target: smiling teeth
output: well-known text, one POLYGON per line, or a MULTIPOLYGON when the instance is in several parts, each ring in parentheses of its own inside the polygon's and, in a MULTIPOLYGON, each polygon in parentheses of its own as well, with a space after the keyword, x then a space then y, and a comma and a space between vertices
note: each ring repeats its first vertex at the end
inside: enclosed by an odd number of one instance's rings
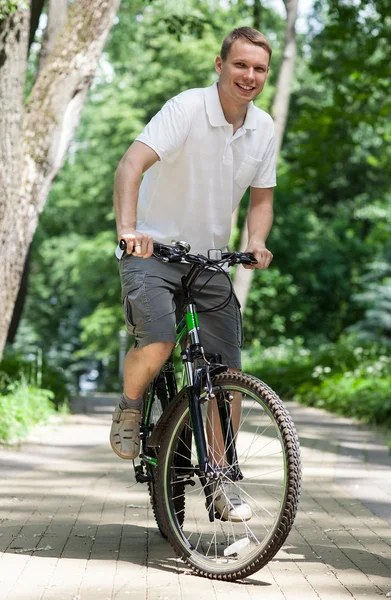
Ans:
POLYGON ((238 84, 239 86, 240 87, 246 90, 250 90, 253 88, 251 87, 250 87, 238 84))

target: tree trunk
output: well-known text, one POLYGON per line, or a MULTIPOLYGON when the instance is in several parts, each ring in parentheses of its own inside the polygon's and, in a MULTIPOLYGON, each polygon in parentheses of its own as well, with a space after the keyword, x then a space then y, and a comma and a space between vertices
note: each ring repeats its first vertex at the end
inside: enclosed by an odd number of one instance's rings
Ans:
POLYGON ((298 0, 283 0, 287 13, 287 18, 284 43, 284 50, 280 69, 276 87, 276 93, 274 99, 271 113, 275 123, 276 141, 276 152, 278 157, 281 148, 285 131, 289 108, 292 81, 294 73, 294 67, 297 50, 295 26, 297 18, 298 0))
POLYGON ((23 249, 23 232, 15 226, 15 215, 23 216, 24 210, 22 202, 20 187, 22 160, 23 91, 24 87, 30 23, 29 9, 23 7, 11 13, 0 25, 0 105, 2 109, 0 113, 0 308, 0 358, 6 337, 21 279, 25 256, 23 249))
MULTIPOLYGON (((68 6, 68 0, 49 0, 48 21, 44 36, 39 58, 39 65, 37 71, 36 78, 45 65, 50 54, 53 49, 58 36, 66 22, 68 6)), ((23 313, 26 298, 28 291, 28 285, 31 260, 31 246, 30 244, 24 266, 20 286, 14 308, 10 325, 8 331, 6 343, 12 343, 14 342, 23 313)), ((29 50, 33 41, 36 30, 38 28, 39 20, 43 6, 43 0, 33 0, 31 4, 30 32, 29 39, 29 50)))
POLYGON ((15 303, 11 320, 8 330, 7 338, 6 342, 12 344, 15 340, 19 325, 23 312, 28 289, 28 283, 31 260, 31 246, 30 244, 25 262, 20 284, 20 285, 15 303))
POLYGON ((39 59, 39 62, 38 73, 44 68, 53 49, 60 33, 66 24, 68 8, 68 0, 49 0, 48 13, 48 20, 42 43, 39 59))
MULTIPOLYGON (((297 18, 298 0, 283 0, 286 9, 287 15, 284 43, 284 48, 282 61, 276 86, 276 91, 272 107, 272 115, 275 123, 276 143, 276 154, 278 158, 284 135, 288 113, 291 91, 291 87, 294 71, 294 66, 296 55, 296 40, 295 25, 297 18)), ((234 283, 235 291, 242 308, 243 313, 247 302, 254 271, 252 270, 239 267, 236 272, 234 283)), ((240 251, 245 251, 248 243, 248 230, 246 222, 243 228, 240 245, 240 251)))
POLYGON ((0 304, 0 359, 2 354, 19 287, 26 255, 48 195, 52 181, 63 164, 69 144, 74 134, 87 93, 121 0, 75 0, 69 9, 67 23, 60 34, 45 66, 39 74, 23 112, 22 102, 25 74, 29 27, 29 12, 24 3, 2 23, 0 33, 0 103, 2 107, 0 114, 0 304))

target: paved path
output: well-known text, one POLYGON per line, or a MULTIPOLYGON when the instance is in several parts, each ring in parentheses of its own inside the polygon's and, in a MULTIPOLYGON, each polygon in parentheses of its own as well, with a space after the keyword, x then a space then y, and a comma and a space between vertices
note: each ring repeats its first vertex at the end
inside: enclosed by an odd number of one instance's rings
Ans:
POLYGON ((304 473, 304 487, 298 517, 285 546, 265 568, 242 582, 232 583, 212 581, 194 576, 176 559, 169 545, 162 539, 155 526, 145 487, 135 483, 130 466, 113 454, 107 441, 111 414, 103 408, 93 414, 69 416, 64 422, 38 431, 36 441, 32 440, 19 451, 0 450, 0 600, 15 600, 216 600, 261 598, 267 600, 315 600, 372 599, 391 596, 391 458, 383 441, 365 428, 318 410, 289 405, 301 439, 304 473))

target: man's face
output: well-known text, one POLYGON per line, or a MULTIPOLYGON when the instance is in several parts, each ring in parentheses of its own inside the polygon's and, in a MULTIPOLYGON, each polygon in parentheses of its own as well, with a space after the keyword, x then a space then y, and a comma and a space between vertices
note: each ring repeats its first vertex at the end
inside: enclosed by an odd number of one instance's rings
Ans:
POLYGON ((215 64, 216 71, 219 75, 219 86, 220 92, 238 104, 247 104, 259 95, 263 88, 267 78, 269 70, 269 53, 263 48, 246 41, 240 40, 236 40, 233 44, 229 53, 224 62, 219 55, 216 59, 215 64))

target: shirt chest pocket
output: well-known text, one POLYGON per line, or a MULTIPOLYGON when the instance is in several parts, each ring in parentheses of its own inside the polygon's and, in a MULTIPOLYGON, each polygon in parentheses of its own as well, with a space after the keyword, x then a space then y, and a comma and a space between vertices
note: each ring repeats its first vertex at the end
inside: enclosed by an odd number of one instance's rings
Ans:
POLYGON ((242 188, 246 188, 250 185, 256 174, 263 160, 261 160, 254 158, 246 154, 234 178, 235 183, 242 188))

